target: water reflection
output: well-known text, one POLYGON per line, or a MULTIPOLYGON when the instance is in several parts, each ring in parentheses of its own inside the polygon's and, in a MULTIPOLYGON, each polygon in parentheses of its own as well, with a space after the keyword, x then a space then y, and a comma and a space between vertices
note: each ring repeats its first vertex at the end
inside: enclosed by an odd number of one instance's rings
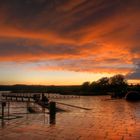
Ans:
POLYGON ((56 124, 56 115, 49 115, 49 123, 52 125, 56 124))
POLYGON ((1 128, 4 128, 5 127, 5 123, 4 119, 1 119, 1 128))
MULTIPOLYGON (((50 116, 47 109, 43 110, 39 107, 40 113, 30 114, 32 113, 27 112, 27 104, 23 103, 10 103, 10 114, 19 113, 23 116, 23 118, 10 120, 9 126, 5 126, 8 128, 12 126, 16 126, 15 133, 19 129, 26 130, 33 135, 40 130, 41 134, 49 136, 48 134, 55 135, 57 140, 57 134, 61 132, 60 137, 67 139, 71 136, 72 138, 80 136, 85 137, 85 140, 88 138, 97 139, 103 139, 104 137, 107 139, 122 139, 124 136, 126 140, 131 136, 133 140, 133 136, 140 138, 140 133, 139 135, 140 127, 140 102, 134 103, 128 102, 122 99, 116 100, 108 100, 110 96, 104 96, 98 97, 83 97, 76 99, 57 99, 54 101, 62 102, 68 104, 85 108, 89 108, 92 110, 86 110, 78 108, 75 108, 71 106, 66 106, 62 104, 55 104, 61 108, 69 111, 63 112, 59 112, 54 116, 50 116), (55 127, 48 127, 52 125, 55 127), (28 123, 30 125, 27 125, 27 121, 28 123), (32 129, 28 128, 32 127, 32 129), (57 124, 56 122, 57 119, 57 124)), ((1 127, 5 127, 3 121, 3 125, 1 121, 1 127)), ((11 132, 12 132, 12 127, 11 132)))

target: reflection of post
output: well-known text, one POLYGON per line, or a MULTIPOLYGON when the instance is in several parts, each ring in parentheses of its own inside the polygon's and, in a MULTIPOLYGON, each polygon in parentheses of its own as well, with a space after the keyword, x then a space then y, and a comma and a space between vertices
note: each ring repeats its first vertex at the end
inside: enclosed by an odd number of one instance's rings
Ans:
POLYGON ((8 100, 8 118, 9 120, 10 110, 10 102, 8 100))
POLYGON ((28 114, 29 102, 27 102, 26 106, 27 104, 26 108, 27 106, 26 113, 26 120, 28 120, 28 114))
POLYGON ((44 110, 44 125, 45 123, 45 106, 43 112, 44 110))
POLYGON ((5 124, 4 119, 2 119, 1 122, 1 128, 4 128, 5 124))
POLYGON ((49 118, 50 116, 50 122, 49 120, 50 124, 55 124, 56 112, 56 103, 54 102, 50 102, 49 107, 50 114, 49 118))
POLYGON ((1 107, 2 111, 1 109, 2 113, 2 115, 1 119, 2 117, 1 122, 1 126, 3 129, 5 124, 4 119, 4 107, 6 106, 6 102, 1 102, 1 107))
POLYGON ((6 106, 6 102, 2 102, 1 104, 2 106, 2 119, 4 119, 4 107, 6 106))

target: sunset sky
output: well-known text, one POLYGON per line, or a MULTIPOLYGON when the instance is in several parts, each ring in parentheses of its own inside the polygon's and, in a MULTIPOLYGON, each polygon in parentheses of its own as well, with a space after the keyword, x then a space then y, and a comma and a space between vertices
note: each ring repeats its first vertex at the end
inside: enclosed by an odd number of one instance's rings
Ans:
POLYGON ((74 85, 81 84, 85 81, 94 81, 105 76, 109 77, 116 74, 124 74, 129 81, 130 82, 140 83, 140 0, 0 0, 0 84, 26 84, 61 85, 74 85))

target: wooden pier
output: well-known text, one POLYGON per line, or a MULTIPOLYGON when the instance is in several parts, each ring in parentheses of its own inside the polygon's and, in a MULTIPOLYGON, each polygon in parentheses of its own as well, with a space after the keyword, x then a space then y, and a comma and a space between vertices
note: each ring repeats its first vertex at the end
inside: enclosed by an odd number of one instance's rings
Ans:
POLYGON ((55 121, 56 107, 56 103, 54 102, 50 102, 46 104, 46 102, 45 102, 40 99, 41 95, 42 94, 30 93, 3 93, 5 94, 1 94, 1 102, 0 100, 1 108, 1 114, 0 118, 3 122, 5 118, 5 114, 4 112, 6 111, 4 111, 7 107, 8 111, 8 117, 10 114, 10 102, 26 102, 27 106, 28 107, 26 107, 28 111, 29 111, 29 110, 33 112, 34 110, 34 106, 33 108, 28 104, 33 103, 39 105, 42 109, 43 112, 41 112, 45 114, 45 108, 49 110, 50 122, 50 123, 54 123, 55 121))
POLYGON ((34 98, 35 100, 35 96, 38 97, 36 96, 40 97, 40 94, 26 93, 5 93, 0 96, 2 96, 2 100, 7 101, 13 102, 11 101, 15 102, 13 101, 20 102, 35 102, 34 98))
MULTIPOLYGON (((10 111, 10 102, 25 102, 27 105, 27 110, 33 110, 32 106, 30 106, 31 104, 29 103, 33 103, 39 105, 42 109, 43 110, 47 109, 49 110, 50 120, 55 120, 55 116, 56 112, 62 111, 66 111, 58 107, 56 107, 56 104, 66 105, 67 106, 74 107, 82 109, 83 109, 85 108, 81 108, 76 106, 71 105, 58 102, 54 101, 49 102, 45 101, 42 100, 44 95, 48 99, 52 100, 53 99, 67 99, 76 98, 80 98, 80 96, 72 95, 64 95, 58 94, 42 93, 2 93, 0 95, 1 97, 2 117, 1 117, 3 120, 4 116, 4 111, 6 107, 8 110, 8 114, 11 114, 9 113, 10 111), (8 105, 5 105, 6 104, 8 105)), ((54 121, 50 121, 51 124, 54 121)))
MULTIPOLYGON (((41 93, 2 93, 1 95, 3 100, 13 101, 20 102, 28 102, 26 101, 31 102, 29 101, 33 102, 36 96, 36 98, 41 98, 39 97, 43 94, 41 93)), ((76 98, 80 98, 80 96, 74 95, 65 95, 57 94, 45 93, 45 95, 46 95, 48 99, 69 99, 76 98)))

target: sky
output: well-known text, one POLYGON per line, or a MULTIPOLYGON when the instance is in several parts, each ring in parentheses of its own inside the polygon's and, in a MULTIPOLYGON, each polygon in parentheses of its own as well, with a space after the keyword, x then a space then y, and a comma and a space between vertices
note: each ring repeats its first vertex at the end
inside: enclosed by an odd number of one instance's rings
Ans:
POLYGON ((76 85, 81 84, 86 81, 95 81, 102 77, 109 77, 118 74, 122 74, 132 83, 140 83, 140 0, 0 0, 0 84, 32 84, 55 85, 76 85))

